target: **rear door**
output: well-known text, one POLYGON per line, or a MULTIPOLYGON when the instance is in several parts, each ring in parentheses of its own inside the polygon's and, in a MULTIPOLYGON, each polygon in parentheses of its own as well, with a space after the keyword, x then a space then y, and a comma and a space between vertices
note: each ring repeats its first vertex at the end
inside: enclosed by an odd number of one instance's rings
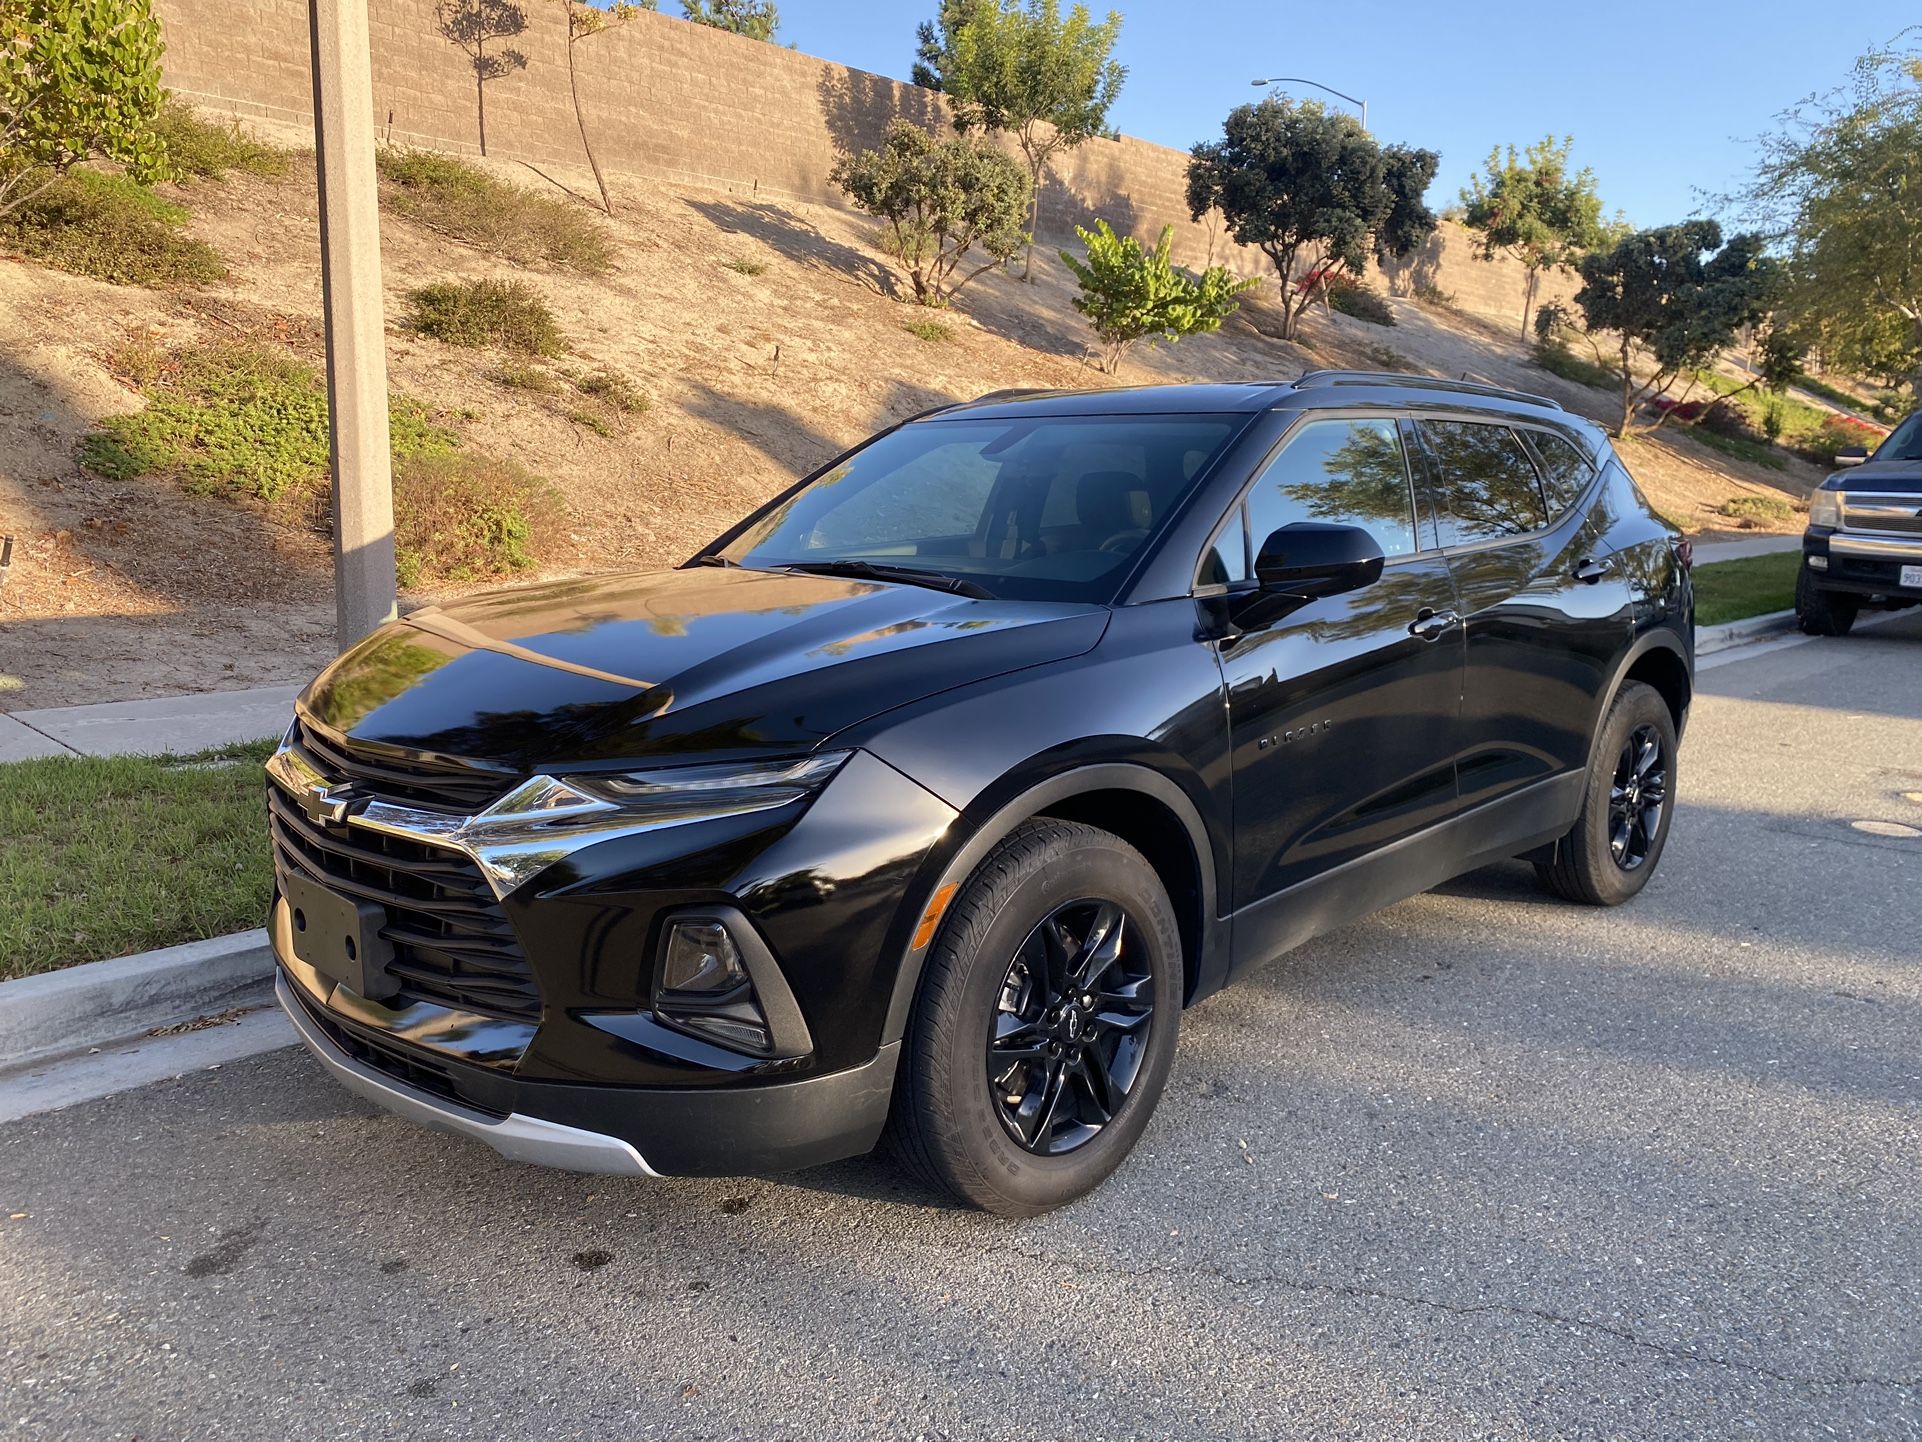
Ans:
POLYGON ((1216 641, 1225 681, 1233 760, 1234 905, 1238 911, 1445 818, 1453 811, 1463 650, 1449 565, 1433 548, 1430 524, 1417 516, 1402 430, 1394 418, 1377 415, 1310 419, 1295 426, 1229 517, 1202 565, 1197 594, 1217 594, 1244 623, 1238 634, 1216 641), (1249 580, 1251 559, 1269 534, 1294 520, 1355 524, 1371 532, 1388 560, 1375 584, 1266 616, 1249 580))
POLYGON ((1602 501, 1591 452, 1551 427, 1432 415, 1417 422, 1444 554, 1457 592, 1465 629, 1465 665, 1458 774, 1463 809, 1514 793, 1555 775, 1585 768, 1603 687, 1632 630, 1632 603, 1621 565, 1606 551, 1607 518, 1595 513, 1602 501))

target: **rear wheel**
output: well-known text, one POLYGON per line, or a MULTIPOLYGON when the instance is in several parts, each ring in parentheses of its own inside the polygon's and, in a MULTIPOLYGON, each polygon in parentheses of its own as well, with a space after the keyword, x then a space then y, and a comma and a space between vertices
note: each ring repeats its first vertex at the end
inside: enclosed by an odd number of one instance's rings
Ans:
POLYGON ((1535 863, 1541 879, 1563 899, 1594 905, 1617 905, 1636 895, 1648 881, 1664 849, 1672 815, 1675 779, 1676 731, 1666 702, 1651 686, 1632 681, 1625 684, 1608 711, 1589 771, 1581 813, 1571 830, 1556 843, 1552 859, 1535 863))
POLYGON ((1823 589, 1805 563, 1797 574, 1795 608, 1798 626, 1805 634, 1821 636, 1841 636, 1847 634, 1856 620, 1860 603, 1852 596, 1823 589))
POLYGON ((1165 1083, 1175 1047, 1183 977, 1177 919, 1157 874, 1141 855, 1114 835, 1077 823, 1039 817, 1018 827, 987 856, 952 904, 926 964, 890 1120, 893 1148, 910 1170, 975 1206, 1007 1215, 1036 1215, 1089 1192, 1118 1167, 1142 1132, 1165 1083))

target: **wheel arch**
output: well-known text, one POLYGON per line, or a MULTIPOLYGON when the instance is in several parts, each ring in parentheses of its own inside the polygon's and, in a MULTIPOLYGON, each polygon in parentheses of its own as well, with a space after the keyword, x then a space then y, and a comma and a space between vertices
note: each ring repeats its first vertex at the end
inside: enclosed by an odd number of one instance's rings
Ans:
POLYGON ((1644 634, 1624 653, 1603 696, 1592 726, 1589 755, 1593 765, 1594 750, 1611 709, 1622 688, 1631 681, 1641 681, 1656 690, 1668 707, 1679 739, 1693 698, 1693 665, 1689 651, 1679 637, 1664 628, 1644 634))
MULTIPOLYGON (((1199 807, 1175 780, 1147 766, 1123 761, 1080 765, 1035 782, 985 813, 933 873, 919 876, 909 895, 912 916, 922 920, 946 887, 959 888, 998 843, 1028 819, 1043 815, 1086 823, 1115 834, 1139 850, 1160 875, 1176 911, 1183 941, 1184 1005, 1221 969, 1221 943, 1217 931, 1217 875, 1211 841, 1199 807)), ((928 953, 940 932, 937 924, 920 946, 912 933, 898 967, 881 1040, 883 1046, 904 1037, 928 953)))

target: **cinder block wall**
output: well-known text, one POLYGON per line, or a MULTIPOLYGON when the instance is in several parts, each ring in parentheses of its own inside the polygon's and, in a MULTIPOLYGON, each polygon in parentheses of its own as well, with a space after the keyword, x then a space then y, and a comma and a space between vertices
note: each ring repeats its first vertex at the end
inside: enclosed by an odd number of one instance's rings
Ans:
MULTIPOLYGON (((598 160, 607 172, 787 201, 843 205, 827 174, 838 152, 876 145, 887 122, 901 116, 931 127, 947 126, 946 102, 935 92, 667 16, 644 12, 574 46, 577 83, 598 160)), ((299 0, 158 0, 168 43, 165 78, 173 89, 200 104, 288 122, 312 123, 306 6, 299 0)), ((1185 153, 1127 136, 1089 142, 1057 158, 1042 195, 1042 234, 1057 241, 1097 216, 1151 241, 1164 223, 1176 226, 1175 256, 1186 264, 1224 263, 1247 275, 1271 274, 1266 257, 1228 241, 1216 217, 1197 223, 1187 217, 1185 153)), ((440 33, 433 0, 370 0, 375 118, 391 141, 472 153, 478 151, 476 88, 470 59, 440 33)), ((526 31, 489 49, 519 51, 526 64, 486 83, 488 153, 535 164, 585 164, 569 88, 564 10, 559 0, 523 0, 526 31)), ((1518 265, 1473 260, 1465 232, 1447 222, 1420 254, 1390 268, 1387 285, 1403 293, 1421 281, 1452 292, 1461 308, 1518 324, 1525 279, 1518 265)), ((1549 276, 1541 299, 1570 293, 1566 278, 1549 276)), ((912 36, 901 22, 904 60, 912 36)))

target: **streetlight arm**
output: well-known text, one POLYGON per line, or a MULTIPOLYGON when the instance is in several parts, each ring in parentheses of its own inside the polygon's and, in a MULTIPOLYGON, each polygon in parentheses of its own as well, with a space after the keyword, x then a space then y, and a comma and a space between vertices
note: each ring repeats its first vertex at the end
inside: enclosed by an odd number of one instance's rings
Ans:
POLYGON ((1360 107, 1363 130, 1367 129, 1368 102, 1364 99, 1346 94, 1316 81, 1299 77, 1270 77, 1254 79, 1251 84, 1257 88, 1270 85, 1308 85, 1360 107))

